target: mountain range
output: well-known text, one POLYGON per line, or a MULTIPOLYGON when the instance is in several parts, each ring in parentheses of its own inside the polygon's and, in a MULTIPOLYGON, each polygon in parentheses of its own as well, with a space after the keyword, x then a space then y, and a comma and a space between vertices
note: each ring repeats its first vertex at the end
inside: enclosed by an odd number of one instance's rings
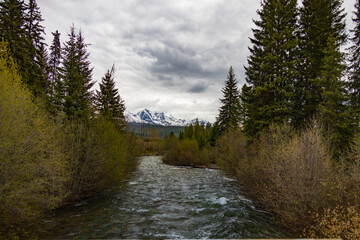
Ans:
MULTIPOLYGON (((126 111, 125 115, 128 122, 131 123, 137 123, 154 125, 169 126, 185 126, 196 122, 197 118, 190 121, 188 121, 184 119, 178 119, 171 115, 168 115, 162 112, 152 111, 146 108, 135 114, 127 111, 126 111)), ((206 121, 200 120, 198 121, 202 124, 206 124, 208 122, 206 121)))

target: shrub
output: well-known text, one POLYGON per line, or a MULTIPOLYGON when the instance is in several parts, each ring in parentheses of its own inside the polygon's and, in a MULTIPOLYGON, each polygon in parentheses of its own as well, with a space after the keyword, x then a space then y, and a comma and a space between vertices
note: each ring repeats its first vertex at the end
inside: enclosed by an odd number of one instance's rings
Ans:
POLYGON ((44 212, 57 207, 66 193, 64 187, 64 182, 69 178, 66 169, 66 157, 64 154, 62 141, 64 137, 60 129, 53 121, 48 118, 46 111, 34 103, 30 91, 23 86, 15 65, 11 58, 7 53, 7 46, 4 42, 0 42, 0 226, 5 232, 12 228, 20 227, 20 223, 29 223, 36 219, 44 212))
POLYGON ((317 213, 313 215, 314 226, 309 229, 304 231, 304 236, 313 238, 317 237, 330 238, 340 238, 345 240, 349 240, 360 239, 360 214, 359 209, 353 206, 347 207, 338 206, 333 209, 325 209, 322 214, 317 213))

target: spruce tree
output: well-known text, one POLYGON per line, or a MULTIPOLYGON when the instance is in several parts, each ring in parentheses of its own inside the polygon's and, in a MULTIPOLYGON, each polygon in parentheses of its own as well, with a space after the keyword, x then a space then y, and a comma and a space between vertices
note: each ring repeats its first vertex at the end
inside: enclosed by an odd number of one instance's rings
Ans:
POLYGON ((36 96, 42 95, 45 96, 46 89, 48 85, 48 81, 46 73, 47 71, 47 64, 45 51, 44 34, 45 34, 44 27, 40 24, 43 20, 40 11, 39 7, 37 5, 36 0, 29 0, 28 4, 25 5, 26 10, 24 20, 25 18, 24 27, 25 30, 28 46, 29 55, 31 63, 27 66, 30 75, 29 77, 28 84, 32 89, 36 96))
POLYGON ((249 136, 253 137, 258 135, 261 131, 272 123, 281 123, 292 120, 293 116, 294 83, 298 75, 297 69, 298 61, 297 14, 296 0, 264 0, 258 13, 260 20, 254 21, 256 27, 253 31, 254 37, 250 39, 252 44, 250 48, 250 55, 248 58, 248 66, 245 67, 247 84, 243 88, 242 99, 246 108, 246 116, 241 118, 245 120, 244 127, 244 132, 249 136))
POLYGON ((232 66, 231 68, 230 66, 225 85, 223 89, 222 88, 223 98, 219 100, 221 101, 222 105, 219 110, 219 115, 216 120, 219 133, 217 134, 221 135, 225 131, 231 128, 235 128, 239 127, 240 123, 240 104, 239 91, 237 85, 237 81, 236 81, 232 66))
POLYGON ((11 54, 19 67, 22 75, 22 79, 29 79, 29 74, 28 70, 25 66, 30 62, 28 45, 28 41, 24 27, 25 21, 25 7, 23 1, 17 0, 5 0, 0 2, 0 38, 8 42, 10 49, 11 54))
POLYGON ((64 93, 63 108, 65 114, 71 119, 78 118, 87 119, 91 113, 92 96, 91 87, 95 84, 92 80, 92 69, 90 66, 90 61, 88 60, 89 54, 86 49, 87 46, 81 33, 75 34, 75 27, 71 27, 71 31, 69 35, 69 40, 64 45, 62 56, 63 60, 63 65, 61 69, 61 77, 63 80, 63 89, 64 93))
POLYGON ((50 47, 50 54, 48 63, 49 67, 49 87, 47 88, 48 104, 48 110, 54 115, 57 113, 61 112, 63 106, 64 95, 63 82, 61 78, 60 68, 62 56, 61 51, 60 33, 57 31, 52 33, 53 37, 52 45, 50 47))
POLYGON ((350 73, 349 80, 350 100, 350 104, 352 112, 356 121, 355 126, 359 127, 360 119, 360 0, 356 0, 355 6, 354 17, 352 18, 355 25, 355 28, 351 31, 353 35, 351 39, 352 45, 350 48, 350 73))
POLYGON ((304 0, 302 8, 300 10, 300 30, 301 34, 300 47, 301 52, 300 59, 301 59, 300 74, 299 78, 296 84, 296 89, 300 96, 296 101, 298 113, 304 113, 298 117, 297 122, 301 125, 311 118, 315 117, 318 113, 319 106, 323 100, 323 93, 324 87, 321 81, 326 53, 330 35, 334 38, 336 47, 340 52, 340 47, 346 42, 347 36, 345 30, 345 15, 341 0, 304 0))
POLYGON ((343 73, 346 67, 344 63, 344 54, 341 53, 334 37, 330 36, 328 39, 328 44, 326 49, 324 52, 325 56, 324 57, 322 70, 318 79, 319 83, 324 88, 322 92, 322 101, 319 106, 319 114, 324 127, 326 136, 331 144, 336 155, 342 150, 349 146, 350 141, 352 137, 351 120, 347 104, 346 84, 342 79, 343 73))
POLYGON ((124 113, 125 111, 125 105, 118 92, 118 90, 115 86, 114 74, 115 72, 115 66, 113 65, 111 69, 107 71, 100 84, 99 83, 100 91, 97 90, 96 97, 96 101, 97 109, 100 113, 103 116, 111 121, 115 122, 117 126, 123 127, 126 122, 124 113))

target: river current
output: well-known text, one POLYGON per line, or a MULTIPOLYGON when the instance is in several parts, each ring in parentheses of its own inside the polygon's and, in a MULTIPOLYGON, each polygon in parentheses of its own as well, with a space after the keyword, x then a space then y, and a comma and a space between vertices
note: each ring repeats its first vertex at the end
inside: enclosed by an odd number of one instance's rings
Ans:
POLYGON ((175 238, 276 238, 287 237, 286 233, 274 223, 276 219, 266 212, 258 208, 248 199, 244 196, 236 181, 227 177, 220 170, 177 167, 163 164, 160 157, 148 157, 142 157, 138 169, 131 178, 122 186, 95 197, 57 211, 51 216, 44 220, 44 225, 38 236, 42 239, 70 239, 99 238, 103 239, 126 238, 154 239, 175 238))

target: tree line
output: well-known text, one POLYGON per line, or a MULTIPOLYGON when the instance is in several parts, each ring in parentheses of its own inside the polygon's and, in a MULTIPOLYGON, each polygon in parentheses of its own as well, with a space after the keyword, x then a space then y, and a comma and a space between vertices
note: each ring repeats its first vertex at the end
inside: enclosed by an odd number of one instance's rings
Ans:
POLYGON ((111 67, 102 78, 97 91, 92 90, 95 83, 92 76, 93 68, 89 59, 88 46, 81 31, 76 31, 75 27, 71 25, 67 40, 62 43, 59 31, 52 32, 53 40, 48 50, 44 40, 44 29, 40 10, 35 0, 1 0, 0 6, 0 156, 0 238, 30 237, 34 235, 36 222, 46 213, 60 206, 83 199, 112 186, 120 184, 136 168, 139 151, 137 139, 127 128, 124 114, 125 105, 115 85, 115 66, 111 67))
MULTIPOLYGON (((296 0, 288 1, 267 0, 261 2, 261 9, 257 11, 259 19, 254 21, 255 26, 249 49, 248 63, 245 68, 246 82, 240 91, 235 87, 231 86, 232 82, 227 83, 223 101, 240 101, 235 103, 223 102, 217 122, 220 133, 226 127, 241 125, 245 134, 250 138, 255 139, 272 124, 279 124, 288 123, 296 129, 302 129, 313 117, 321 120, 328 140, 332 143, 332 150, 338 153, 347 148, 359 128, 359 65, 360 61, 359 52, 360 33, 359 2, 356 1, 353 20, 355 24, 355 28, 351 30, 352 38, 347 34, 346 29, 344 9, 340 0, 326 0, 322 1, 306 0, 299 7, 296 0), (349 40, 351 44, 350 48, 344 49, 349 40), (232 96, 227 94, 234 94, 236 100, 232 100, 232 96), (227 107, 235 109, 226 111, 227 107)), ((230 69, 229 76, 234 72, 230 69)))

